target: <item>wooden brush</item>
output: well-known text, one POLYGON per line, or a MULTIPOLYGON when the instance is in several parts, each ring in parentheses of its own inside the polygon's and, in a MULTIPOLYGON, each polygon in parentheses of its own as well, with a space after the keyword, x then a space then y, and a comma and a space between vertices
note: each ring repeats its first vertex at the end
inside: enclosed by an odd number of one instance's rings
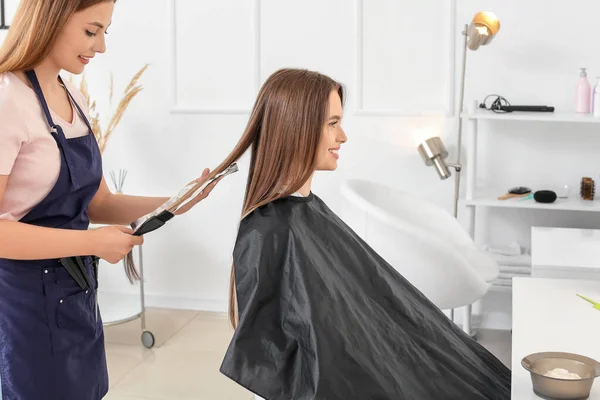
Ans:
POLYGON ((498 197, 499 200, 504 200, 512 198, 517 198, 524 197, 530 194, 531 193, 531 189, 527 187, 519 186, 520 187, 516 187, 509 189, 507 193, 503 195, 498 197))
POLYGON ((583 177, 581 181, 581 183, 580 194, 583 200, 594 200, 595 190, 595 183, 593 179, 588 177, 583 177))

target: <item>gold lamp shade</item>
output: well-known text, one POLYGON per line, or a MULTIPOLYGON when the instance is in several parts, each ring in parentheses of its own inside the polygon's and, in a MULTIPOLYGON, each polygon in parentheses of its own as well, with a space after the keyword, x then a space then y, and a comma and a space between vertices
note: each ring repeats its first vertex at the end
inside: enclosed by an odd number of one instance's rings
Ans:
POLYGON ((494 13, 482 11, 476 14, 473 19, 467 30, 468 44, 469 49, 473 50, 477 50, 480 46, 489 44, 493 39, 499 30, 500 28, 500 22, 494 13))

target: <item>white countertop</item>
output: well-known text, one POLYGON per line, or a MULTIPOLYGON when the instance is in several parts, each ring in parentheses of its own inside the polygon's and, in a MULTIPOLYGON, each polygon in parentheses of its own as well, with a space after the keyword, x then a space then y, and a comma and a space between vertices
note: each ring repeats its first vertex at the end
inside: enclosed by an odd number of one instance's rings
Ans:
MULTIPOLYGON (((600 303, 600 281, 583 281, 568 279, 547 279, 518 277, 513 279, 513 322, 512 355, 512 400, 541 400, 533 392, 529 373, 521 365, 521 359, 531 353, 550 351, 577 353, 600 361, 600 310, 594 309, 592 305, 575 295, 580 294, 600 303)), ((589 400, 600 400, 600 378, 596 378, 589 400)))
POLYGON ((557 228, 551 227, 532 227, 531 233, 532 259, 532 268, 540 267, 545 268, 572 268, 581 270, 584 269, 600 269, 600 230, 596 229, 557 228))

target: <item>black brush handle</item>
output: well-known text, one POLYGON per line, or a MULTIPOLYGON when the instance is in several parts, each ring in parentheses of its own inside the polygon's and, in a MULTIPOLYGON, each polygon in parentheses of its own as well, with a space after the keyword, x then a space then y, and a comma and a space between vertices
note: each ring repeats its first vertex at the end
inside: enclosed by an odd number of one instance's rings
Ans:
POLYGON ((82 275, 86 281, 87 287, 91 288, 93 285, 92 286, 92 281, 85 267, 85 264, 80 256, 76 256, 75 259, 78 265, 82 275))
POLYGON ((161 227, 175 215, 165 209, 164 211, 157 215, 150 218, 137 228, 133 234, 135 236, 141 236, 158 229, 161 227))
POLYGON ((79 266, 73 257, 67 257, 59 259, 64 268, 68 271, 71 276, 82 289, 87 289, 88 287, 87 282, 82 274, 79 266))

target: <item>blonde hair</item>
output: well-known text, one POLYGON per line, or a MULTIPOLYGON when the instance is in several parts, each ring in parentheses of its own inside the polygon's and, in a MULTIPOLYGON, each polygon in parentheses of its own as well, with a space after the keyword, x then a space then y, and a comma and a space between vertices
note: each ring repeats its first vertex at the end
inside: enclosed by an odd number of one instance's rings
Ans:
POLYGON ((74 13, 85 9, 96 4, 108 1, 117 2, 115 0, 21 0, 5 40, 0 50, 0 74, 7 72, 32 69, 38 65, 47 57, 67 22, 74 13))

